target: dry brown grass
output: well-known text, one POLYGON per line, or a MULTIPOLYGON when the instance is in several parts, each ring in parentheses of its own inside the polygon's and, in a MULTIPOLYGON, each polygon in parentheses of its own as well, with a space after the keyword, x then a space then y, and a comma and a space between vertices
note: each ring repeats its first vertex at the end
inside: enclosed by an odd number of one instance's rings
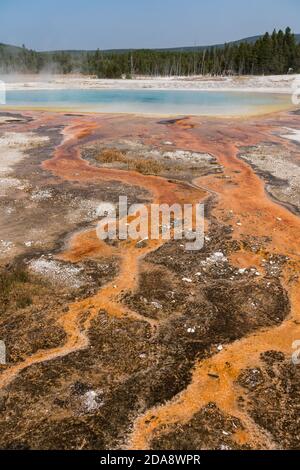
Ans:
POLYGON ((156 175, 162 172, 164 168, 162 164, 159 162, 155 160, 149 159, 136 159, 132 162, 134 165, 134 169, 140 173, 147 175, 156 175))
POLYGON ((6 271, 0 272, 0 312, 9 304, 14 303, 17 308, 24 308, 32 304, 32 300, 30 294, 31 293, 29 288, 30 282, 29 277, 25 270, 21 268, 16 268, 13 272, 6 271))
POLYGON ((106 149, 102 150, 100 154, 96 157, 96 160, 102 163, 127 162, 127 158, 125 154, 121 152, 117 149, 112 148, 110 149, 106 149))
POLYGON ((163 171, 164 167, 161 163, 156 160, 147 158, 147 160, 141 156, 137 157, 130 156, 114 148, 102 150, 100 154, 95 158, 98 162, 103 164, 108 163, 122 163, 127 165, 127 169, 132 171, 136 171, 142 174, 149 175, 156 175, 163 171))

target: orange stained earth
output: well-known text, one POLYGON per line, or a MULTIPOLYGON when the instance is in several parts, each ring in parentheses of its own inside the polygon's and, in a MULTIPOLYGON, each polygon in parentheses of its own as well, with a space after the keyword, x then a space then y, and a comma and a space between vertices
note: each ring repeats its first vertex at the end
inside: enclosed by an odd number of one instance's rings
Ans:
MULTIPOLYGON (((236 381, 243 369, 259 366, 261 353, 267 350, 278 350, 291 355, 291 345, 300 335, 300 284, 294 275, 299 273, 300 261, 299 237, 300 233, 300 219, 282 206, 272 201, 266 192, 264 183, 245 162, 238 158, 239 148, 258 144, 262 142, 278 142, 295 152, 295 144, 280 137, 279 132, 283 127, 295 128, 299 127, 300 116, 287 112, 253 118, 237 119, 190 118, 161 123, 158 118, 134 116, 102 115, 65 116, 59 113, 29 112, 23 113, 34 118, 26 127, 33 130, 42 124, 64 125, 63 141, 55 150, 52 158, 43 163, 43 169, 63 181, 87 183, 101 181, 116 181, 142 188, 149 192, 153 202, 172 204, 198 202, 213 194, 217 200, 212 214, 221 222, 229 219, 234 229, 233 236, 239 242, 246 236, 266 237, 266 248, 268 252, 287 256, 290 260, 282 275, 282 283, 288 293, 291 307, 289 316, 281 325, 256 332, 225 347, 222 352, 195 364, 191 382, 185 390, 168 402, 152 409, 136 419, 128 444, 129 449, 149 449, 153 437, 168 430, 168 426, 187 423, 206 403, 213 402, 225 413, 240 418, 244 431, 238 430, 233 438, 240 444, 248 443, 256 447, 273 449, 274 445, 269 435, 256 425, 248 414, 238 407, 237 398, 244 394, 236 381), (195 178, 191 184, 167 180, 161 177, 143 175, 136 172, 107 168, 96 168, 81 158, 80 146, 96 141, 115 142, 122 140, 138 140, 145 144, 161 148, 164 141, 171 141, 174 148, 212 154, 223 168, 223 173, 195 178), (220 377, 214 381, 209 374, 220 377)), ((68 312, 62 315, 61 323, 67 335, 67 341, 62 347, 37 352, 21 363, 6 369, 0 377, 0 386, 5 387, 24 369, 35 363, 52 360, 88 346, 88 331, 93 320, 100 310, 105 310, 109 315, 142 320, 149 323, 153 333, 159 326, 158 321, 146 318, 122 305, 120 298, 121 292, 136 289, 141 265, 146 255, 163 244, 163 240, 151 241, 144 248, 137 250, 133 241, 112 247, 99 240, 94 228, 74 235, 65 251, 58 257, 75 263, 86 258, 108 257, 117 256, 120 260, 120 270, 115 279, 90 298, 70 304, 68 312)), ((252 266, 260 267, 264 256, 264 252, 252 253, 247 252, 242 249, 231 256, 232 264, 243 269, 252 266)))

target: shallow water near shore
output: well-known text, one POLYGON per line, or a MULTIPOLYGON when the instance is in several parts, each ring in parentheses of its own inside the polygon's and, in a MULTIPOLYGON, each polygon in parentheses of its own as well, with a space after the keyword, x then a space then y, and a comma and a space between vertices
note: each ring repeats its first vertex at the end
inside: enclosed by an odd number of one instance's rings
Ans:
POLYGON ((291 100, 289 95, 257 92, 216 91, 148 90, 20 90, 7 92, 7 106, 12 107, 40 108, 69 110, 85 112, 116 113, 161 114, 182 114, 216 116, 234 116, 265 113, 285 109, 291 106, 291 100))

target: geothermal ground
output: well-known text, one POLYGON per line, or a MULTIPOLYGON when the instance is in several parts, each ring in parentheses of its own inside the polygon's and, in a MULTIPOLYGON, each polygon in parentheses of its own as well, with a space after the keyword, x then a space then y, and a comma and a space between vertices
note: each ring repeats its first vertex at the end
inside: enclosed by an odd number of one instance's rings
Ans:
POLYGON ((20 114, 0 113, 0 338, 6 344, 7 364, 0 366, 0 448, 5 449, 300 449, 300 366, 292 359, 294 342, 300 340, 300 182, 299 111, 292 111, 257 118, 237 119, 178 118, 169 120, 150 117, 103 115, 86 115, 25 111, 20 114), (120 195, 127 195, 130 203, 172 203, 204 202, 206 217, 205 246, 200 252, 187 252, 183 241, 102 242, 96 237, 97 209, 101 202, 117 202, 120 195))

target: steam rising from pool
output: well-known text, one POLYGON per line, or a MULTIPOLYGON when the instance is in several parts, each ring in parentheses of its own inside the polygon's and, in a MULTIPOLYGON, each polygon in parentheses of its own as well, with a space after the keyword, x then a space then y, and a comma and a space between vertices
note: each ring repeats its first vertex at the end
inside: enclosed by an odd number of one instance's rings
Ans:
POLYGON ((255 114, 283 109, 292 106, 289 95, 266 93, 223 91, 153 90, 90 90, 78 90, 20 90, 7 92, 7 106, 31 108, 47 108, 86 112, 160 114, 178 114, 227 116, 255 114))

